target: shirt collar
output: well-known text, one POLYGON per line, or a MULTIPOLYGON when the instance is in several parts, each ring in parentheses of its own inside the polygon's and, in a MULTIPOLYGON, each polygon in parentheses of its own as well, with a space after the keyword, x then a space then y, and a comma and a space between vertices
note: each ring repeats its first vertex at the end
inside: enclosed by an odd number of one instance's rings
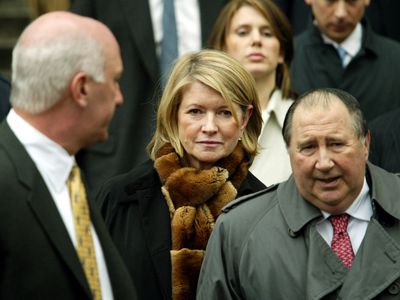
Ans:
POLYGON ((279 89, 275 89, 275 90, 272 94, 268 102, 266 109, 265 109, 262 114, 263 116, 263 120, 266 124, 267 115, 268 117, 272 112, 274 113, 279 124, 282 129, 284 121, 288 109, 292 103, 293 102, 288 99, 282 99, 282 95, 280 90, 279 89))
MULTIPOLYGON (((345 212, 353 218, 365 221, 370 221, 371 218, 373 214, 373 212, 370 195, 369 194, 369 187, 367 183, 366 179, 364 176, 364 181, 362 189, 360 193, 355 200, 351 205, 345 212)), ((327 212, 321 210, 322 213, 324 218, 325 219, 329 218, 331 214, 327 212)))
POLYGON ((70 156, 65 149, 42 133, 27 122, 12 109, 11 110, 7 117, 7 122, 18 139, 23 145, 29 154, 41 174, 46 180, 57 192, 61 191, 64 187, 71 171, 72 166, 74 162, 74 156, 70 156))
POLYGON ((323 34, 321 34, 323 39, 326 44, 330 44, 334 46, 336 49, 340 46, 346 50, 347 54, 353 57, 358 53, 361 48, 362 44, 362 24, 358 23, 352 33, 340 44, 339 44, 323 34))

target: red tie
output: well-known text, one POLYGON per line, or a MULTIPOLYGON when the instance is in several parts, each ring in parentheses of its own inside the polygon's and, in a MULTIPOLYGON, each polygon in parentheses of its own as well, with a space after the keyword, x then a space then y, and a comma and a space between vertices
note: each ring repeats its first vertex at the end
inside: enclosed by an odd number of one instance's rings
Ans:
POLYGON ((340 215, 335 215, 330 217, 329 219, 333 227, 334 232, 332 241, 331 248, 336 254, 343 262, 348 269, 350 269, 354 258, 354 253, 351 244, 349 236, 347 232, 347 228, 349 219, 349 214, 342 214, 340 215))

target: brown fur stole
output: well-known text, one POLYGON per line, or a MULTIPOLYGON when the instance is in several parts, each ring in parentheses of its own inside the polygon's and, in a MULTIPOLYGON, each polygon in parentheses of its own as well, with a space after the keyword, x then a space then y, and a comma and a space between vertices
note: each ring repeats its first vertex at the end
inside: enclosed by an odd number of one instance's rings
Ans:
POLYGON ((155 161, 155 167, 163 184, 162 191, 168 205, 171 219, 172 247, 171 251, 172 273, 172 296, 173 300, 190 299, 195 299, 196 288, 200 269, 205 249, 216 219, 219 215, 222 208, 236 197, 238 188, 247 175, 249 163, 248 158, 240 142, 239 142, 231 155, 218 161, 214 167, 206 170, 201 170, 190 167, 182 167, 180 159, 171 145, 167 144, 161 148, 155 161))

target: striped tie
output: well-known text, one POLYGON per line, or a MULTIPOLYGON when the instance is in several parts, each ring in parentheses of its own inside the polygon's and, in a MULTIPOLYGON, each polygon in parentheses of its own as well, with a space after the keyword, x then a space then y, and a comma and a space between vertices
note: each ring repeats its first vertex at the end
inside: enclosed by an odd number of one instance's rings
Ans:
POLYGON ((90 215, 87 200, 86 192, 81 177, 80 171, 75 162, 68 180, 68 188, 70 196, 75 228, 77 243, 77 252, 84 271, 92 293, 93 299, 98 300, 102 299, 100 283, 95 254, 94 246, 91 231, 90 215))

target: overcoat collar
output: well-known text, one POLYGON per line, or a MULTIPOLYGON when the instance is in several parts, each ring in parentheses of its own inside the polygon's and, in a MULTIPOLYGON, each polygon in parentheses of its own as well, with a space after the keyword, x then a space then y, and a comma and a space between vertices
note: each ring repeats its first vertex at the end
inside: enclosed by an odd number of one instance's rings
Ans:
POLYGON ((278 201, 285 219, 288 225, 289 235, 296 239, 301 233, 308 248, 308 257, 307 280, 310 284, 307 287, 307 299, 320 299, 331 293, 338 293, 339 297, 345 299, 368 299, 373 298, 391 285, 396 284, 396 279, 400 277, 400 238, 398 234, 398 228, 389 219, 400 220, 400 208, 397 197, 400 193, 399 179, 374 165, 367 163, 367 180, 370 186, 371 196, 375 210, 375 214, 371 220, 360 248, 350 270, 345 267, 316 230, 314 225, 322 215, 319 210, 302 198, 295 186, 293 177, 278 187, 278 201), (390 193, 383 187, 391 187, 390 193), (368 273, 364 270, 374 270, 368 273))
MULTIPOLYGON (((378 51, 379 53, 379 43, 376 42, 376 35, 369 24, 365 18, 361 22, 363 32, 362 36, 361 49, 357 56, 362 55, 369 53, 375 56, 378 51)), ((309 26, 308 30, 303 34, 307 35, 306 45, 315 47, 322 45, 335 49, 332 45, 326 44, 323 40, 320 32, 318 28, 311 21, 308 26, 309 26)))
MULTIPOLYGON (((314 219, 322 217, 321 211, 312 205, 302 197, 295 186, 295 182, 292 175, 287 181, 279 185, 278 190, 278 199, 285 219, 291 230, 295 233, 299 231, 307 224, 314 219)), ((400 208, 397 197, 400 193, 400 187, 398 183, 398 179, 394 176, 368 162, 366 166, 366 173, 367 179, 371 192, 371 198, 374 204, 382 208, 385 213, 400 221, 400 208), (389 185, 392 189, 389 194, 386 188, 389 185)))
POLYGON ((321 217, 323 217, 319 209, 312 205, 302 197, 296 187, 293 174, 287 181, 279 185, 278 188, 277 193, 279 204, 281 208, 283 216, 292 234, 297 234, 303 227, 314 219, 321 217))

